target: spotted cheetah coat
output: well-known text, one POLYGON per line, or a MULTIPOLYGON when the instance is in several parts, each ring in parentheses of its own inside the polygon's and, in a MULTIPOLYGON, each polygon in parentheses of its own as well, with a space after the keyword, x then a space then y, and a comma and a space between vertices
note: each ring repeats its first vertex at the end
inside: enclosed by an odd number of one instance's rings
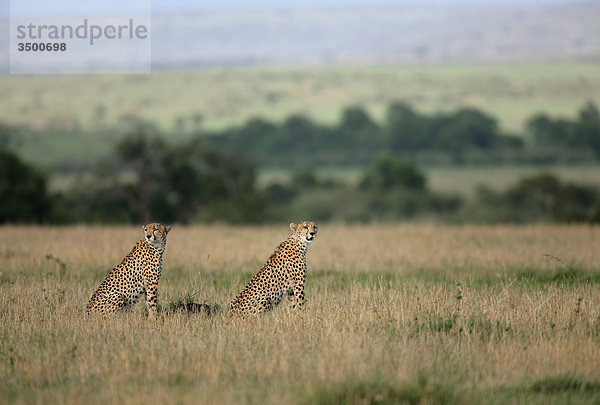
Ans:
POLYGON ((106 315, 131 308, 144 294, 150 316, 155 317, 157 310, 157 295, 158 283, 162 273, 164 246, 154 246, 146 240, 141 240, 134 246, 132 250, 119 265, 112 269, 91 297, 86 309, 86 314, 99 313, 106 315))

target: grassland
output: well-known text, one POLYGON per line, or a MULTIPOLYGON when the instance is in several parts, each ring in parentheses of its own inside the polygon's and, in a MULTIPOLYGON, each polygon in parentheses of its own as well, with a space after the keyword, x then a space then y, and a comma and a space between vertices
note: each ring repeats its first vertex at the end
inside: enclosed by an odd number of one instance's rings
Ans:
MULTIPOLYGON (((208 317, 200 314, 163 315, 158 321, 148 321, 142 306, 106 322, 83 319, 85 303, 107 271, 117 263, 141 235, 138 227, 0 227, 0 403, 267 403, 596 403, 600 397, 600 249, 600 228, 584 226, 474 227, 441 227, 430 225, 358 226, 324 225, 308 254, 307 306, 300 314, 285 306, 269 315, 249 320, 229 319, 220 311, 208 317)), ((287 233, 286 227, 238 227, 216 226, 175 227, 169 237, 158 301, 164 305, 191 294, 196 302, 225 307, 287 233)))
POLYGON ((388 103, 395 100, 406 100, 423 112, 449 111, 464 106, 475 106, 498 118, 502 128, 513 131, 521 130, 524 120, 538 111, 560 116, 572 116, 588 100, 600 101, 600 64, 576 62, 549 63, 533 62, 511 64, 447 65, 384 67, 268 67, 192 70, 158 70, 149 75, 128 76, 118 75, 92 76, 0 76, 0 91, 3 95, 3 105, 0 111, 0 121, 39 128, 56 127, 95 129, 116 126, 122 117, 134 115, 153 122, 163 129, 172 130, 179 124, 190 129, 198 124, 194 117, 202 115, 201 125, 207 128, 222 128, 240 123, 253 116, 260 116, 278 121, 293 113, 305 113, 324 123, 336 122, 343 107, 356 104, 364 105, 380 120, 388 103))

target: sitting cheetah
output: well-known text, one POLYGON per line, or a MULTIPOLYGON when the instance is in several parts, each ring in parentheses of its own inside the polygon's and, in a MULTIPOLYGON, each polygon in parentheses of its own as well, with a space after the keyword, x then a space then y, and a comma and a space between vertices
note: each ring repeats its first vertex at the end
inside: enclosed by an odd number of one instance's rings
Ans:
POLYGON ((290 223, 292 235, 280 244, 265 264, 238 296, 230 303, 229 314, 255 314, 268 311, 275 307, 282 301, 287 293, 293 301, 295 306, 302 307, 304 302, 304 288, 306 276, 306 260, 305 256, 309 245, 313 242, 317 232, 317 225, 311 221, 303 221, 298 224, 290 223))
POLYGON ((105 279, 91 297, 86 310, 88 315, 93 312, 100 313, 104 315, 127 309, 134 305, 141 296, 145 294, 149 317, 156 317, 157 307, 157 288, 163 265, 162 258, 166 243, 166 238, 170 228, 157 223, 152 223, 143 226, 145 238, 139 241, 118 266, 111 270, 105 279))

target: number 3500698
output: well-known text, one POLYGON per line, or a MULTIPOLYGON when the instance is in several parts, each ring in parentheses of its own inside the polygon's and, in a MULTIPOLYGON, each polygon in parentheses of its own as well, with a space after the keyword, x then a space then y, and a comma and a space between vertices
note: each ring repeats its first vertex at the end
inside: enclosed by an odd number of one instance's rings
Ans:
POLYGON ((66 51, 67 47, 67 43, 37 43, 18 43, 18 51, 23 51, 27 52, 34 51, 32 52, 45 51, 51 52, 54 51, 66 51))

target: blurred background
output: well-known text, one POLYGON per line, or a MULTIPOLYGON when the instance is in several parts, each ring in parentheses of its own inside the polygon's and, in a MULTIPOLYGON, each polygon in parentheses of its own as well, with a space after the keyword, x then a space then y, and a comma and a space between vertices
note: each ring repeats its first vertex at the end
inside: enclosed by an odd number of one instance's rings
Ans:
MULTIPOLYGON (((150 221, 189 223, 209 222, 254 223, 306 219, 341 222, 418 221, 458 223, 600 222, 600 1, 544 0, 500 1, 455 0, 437 1, 249 0, 225 1, 152 1, 152 75, 0 75, 0 223, 138 223, 150 221)), ((0 13, 2 33, 8 32, 8 13, 0 13)), ((111 13, 110 1, 100 4, 97 13, 111 13)), ((9 60, 2 56, 0 64, 6 72, 9 60)), ((7 55, 6 44, 0 44, 0 54, 7 55)))

